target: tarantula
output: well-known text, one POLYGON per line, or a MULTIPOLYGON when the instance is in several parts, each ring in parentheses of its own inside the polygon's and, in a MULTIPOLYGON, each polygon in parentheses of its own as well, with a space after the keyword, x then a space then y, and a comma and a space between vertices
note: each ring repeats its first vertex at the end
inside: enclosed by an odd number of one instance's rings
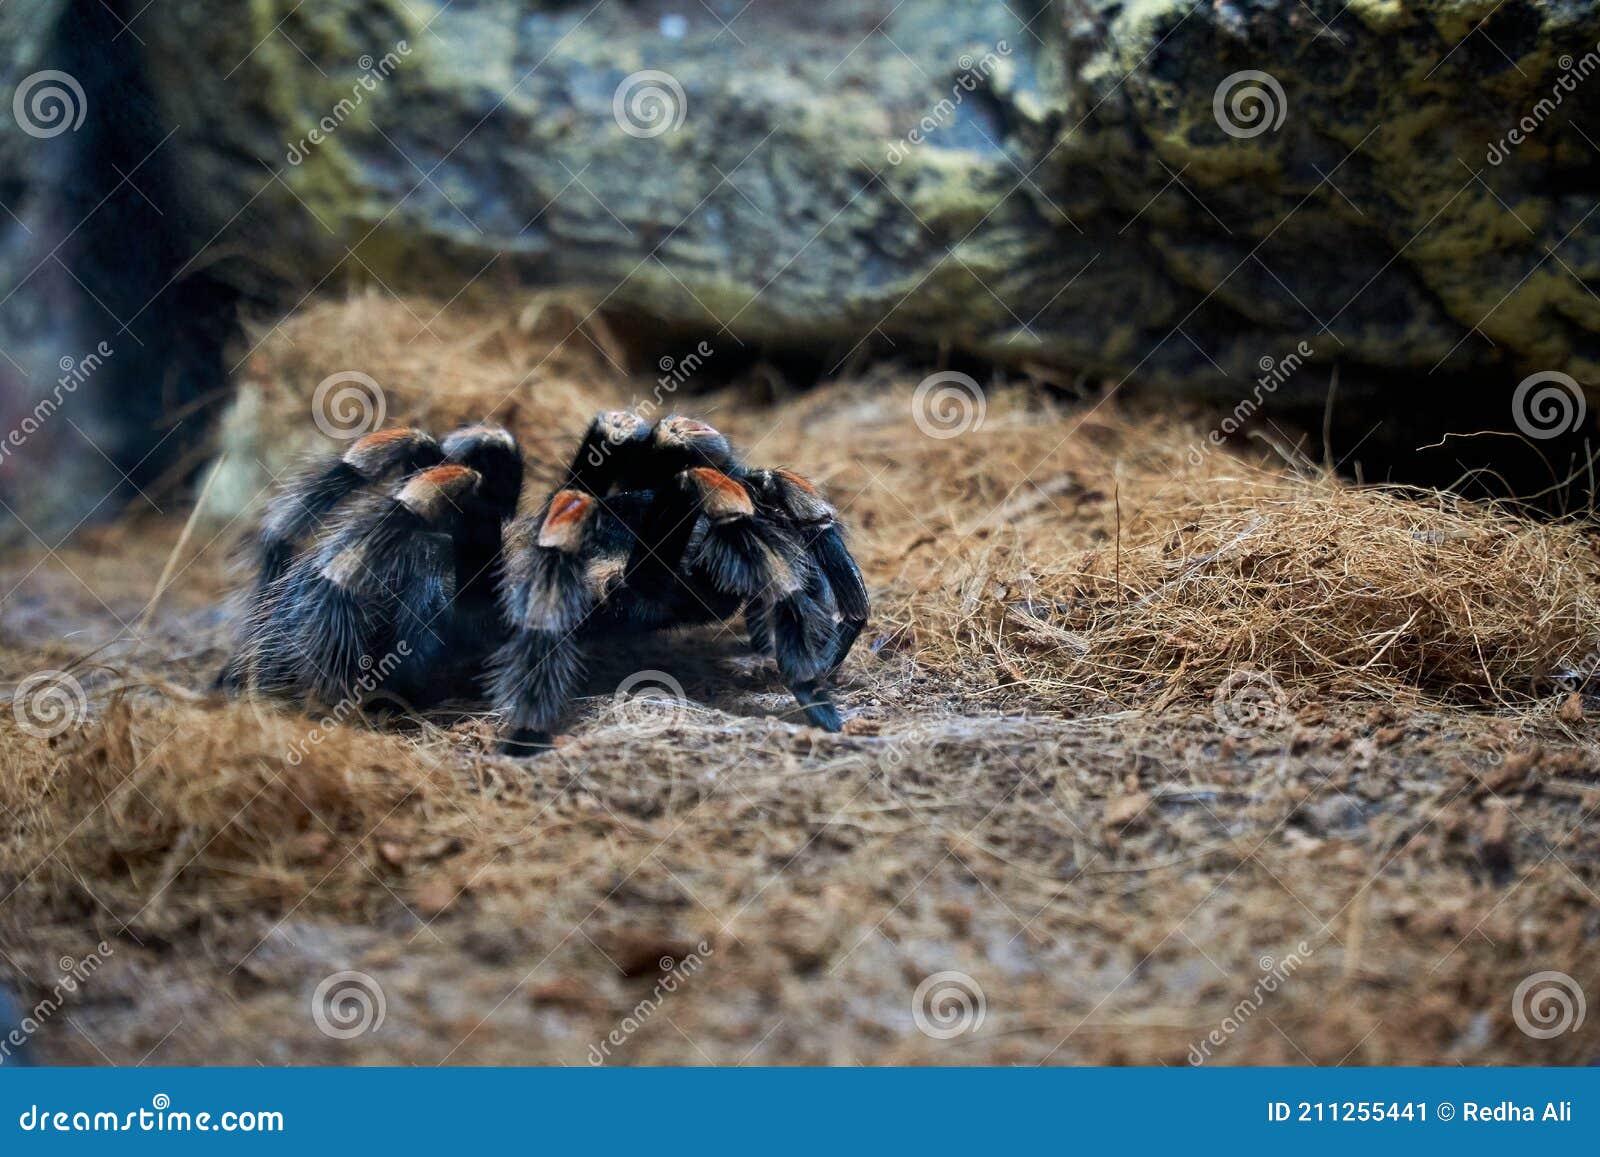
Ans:
POLYGON ((747 468, 720 431, 680 415, 651 423, 617 410, 592 420, 561 485, 530 518, 515 518, 524 470, 521 451, 509 431, 493 426, 465 427, 438 441, 418 429, 385 430, 358 440, 341 457, 304 471, 271 503, 253 548, 254 580, 245 593, 236 650, 217 679, 221 688, 364 703, 392 695, 417 706, 457 697, 487 697, 506 722, 502 751, 527 755, 546 747, 580 681, 588 648, 647 632, 730 619, 742 610, 751 648, 771 656, 808 722, 838 732, 842 721, 826 689, 868 619, 869 597, 832 508, 809 481, 790 471, 747 468))

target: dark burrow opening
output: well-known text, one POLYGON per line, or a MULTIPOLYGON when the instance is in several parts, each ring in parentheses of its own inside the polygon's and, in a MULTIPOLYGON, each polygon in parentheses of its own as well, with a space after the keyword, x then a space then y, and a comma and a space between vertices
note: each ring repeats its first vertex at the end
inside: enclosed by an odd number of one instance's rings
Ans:
POLYGON ((1067 367, 1005 366, 932 342, 920 344, 875 333, 802 346, 745 339, 741 344, 725 333, 668 327, 633 315, 610 314, 607 320, 629 351, 629 369, 678 399, 736 386, 757 402, 771 401, 776 392, 805 390, 837 377, 892 365, 896 377, 913 381, 944 369, 965 373, 983 388, 997 382, 1021 383, 1071 405, 1113 399, 1132 408, 1178 409, 1196 425, 1198 438, 1215 437, 1236 449, 1266 444, 1287 459, 1311 469, 1329 466, 1352 481, 1450 490, 1472 499, 1511 500, 1535 513, 1557 517, 1589 517, 1594 514, 1600 440, 1582 393, 1547 374, 1520 390, 1529 378, 1499 367, 1434 375, 1356 365, 1306 365, 1290 383, 1269 393, 1225 382, 1203 397, 1180 397, 1134 380, 1123 384, 1067 367))

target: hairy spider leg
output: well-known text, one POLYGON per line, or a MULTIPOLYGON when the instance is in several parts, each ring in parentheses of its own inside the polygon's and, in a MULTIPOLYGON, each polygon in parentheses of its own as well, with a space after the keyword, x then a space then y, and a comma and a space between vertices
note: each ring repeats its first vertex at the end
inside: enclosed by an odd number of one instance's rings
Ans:
POLYGON ((713 587, 758 607, 756 618, 770 623, 771 649, 782 677, 810 723, 832 733, 841 730, 842 723, 835 705, 822 686, 833 636, 831 616, 822 600, 827 596, 818 572, 813 568, 800 545, 786 530, 758 516, 746 486, 726 474, 702 466, 680 474, 680 489, 697 500, 708 525, 690 564, 691 572, 704 576, 713 587))
MULTIPOLYGON (((425 431, 395 427, 358 438, 338 459, 320 462, 301 472, 268 507, 256 541, 255 580, 244 604, 244 635, 259 637, 282 602, 280 586, 302 542, 314 534, 342 503, 368 486, 439 464, 443 458, 441 447, 425 431)), ((247 652, 241 645, 219 673, 213 685, 222 690, 237 691, 245 688, 247 672, 242 664, 247 652)))
POLYGON ((492 699, 505 720, 506 735, 499 748, 504 754, 529 755, 552 746, 552 732, 583 675, 582 629, 599 600, 590 574, 607 518, 595 496, 572 488, 554 494, 536 518, 515 527, 502 592, 502 614, 510 634, 491 658, 489 684, 492 699))
POLYGON ((458 629, 449 646, 461 681, 478 682, 484 660, 500 633, 499 588, 503 577, 505 528, 515 516, 523 487, 525 468, 521 448, 509 431, 499 425, 479 424, 459 428, 443 438, 442 447, 447 460, 474 469, 483 480, 467 517, 458 520, 455 544, 456 576, 455 609, 448 621, 458 629))
POLYGON ((460 518, 466 517, 480 480, 476 473, 458 465, 444 465, 418 473, 388 493, 359 498, 307 554, 298 559, 272 590, 270 614, 253 619, 254 636, 245 642, 246 665, 257 688, 276 693, 298 692, 329 704, 365 701, 376 689, 418 705, 435 696, 448 627, 439 621, 450 613, 455 590, 454 538, 460 518))
POLYGON ((258 589, 263 589, 285 573, 299 542, 315 530, 342 501, 368 485, 437 465, 444 460, 440 445, 428 434, 418 429, 394 428, 372 433, 355 441, 338 459, 322 462, 301 473, 269 507, 261 529, 258 565, 258 589))

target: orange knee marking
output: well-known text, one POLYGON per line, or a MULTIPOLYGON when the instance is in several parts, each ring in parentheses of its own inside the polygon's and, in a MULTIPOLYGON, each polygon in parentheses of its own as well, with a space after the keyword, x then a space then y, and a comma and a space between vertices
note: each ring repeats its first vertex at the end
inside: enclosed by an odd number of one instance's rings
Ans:
POLYGON ((476 474, 470 468, 457 464, 447 464, 431 468, 419 475, 417 480, 429 483, 444 491, 460 485, 467 477, 476 474))
POLYGON ((787 469, 779 469, 774 472, 806 492, 815 495, 819 493, 814 484, 802 476, 787 469))
POLYGON ((538 544, 543 547, 552 547, 564 550, 574 549, 578 542, 580 530, 592 507, 592 499, 579 491, 565 490, 556 494, 552 501, 538 537, 538 544))
POLYGON ((396 427, 369 434, 352 443, 343 456, 343 461, 364 473, 376 471, 399 463, 390 456, 392 451, 409 445, 420 449, 429 439, 422 431, 412 428, 396 427))
POLYGON ((479 474, 469 468, 458 465, 445 465, 426 470, 410 479, 401 489, 397 500, 424 519, 433 520, 447 513, 446 504, 454 504, 458 497, 479 484, 479 474))
POLYGON ((361 447, 376 447, 415 437, 418 432, 412 428, 396 427, 369 434, 359 439, 355 445, 361 447))
POLYGON ((748 493, 742 485, 724 473, 707 467, 696 467, 689 471, 701 491, 706 512, 714 517, 748 516, 754 514, 754 506, 748 493))
POLYGON ((778 469, 771 473, 778 483, 775 496, 790 517, 809 524, 817 524, 832 520, 836 513, 832 506, 822 497, 816 486, 807 479, 787 469, 778 469))

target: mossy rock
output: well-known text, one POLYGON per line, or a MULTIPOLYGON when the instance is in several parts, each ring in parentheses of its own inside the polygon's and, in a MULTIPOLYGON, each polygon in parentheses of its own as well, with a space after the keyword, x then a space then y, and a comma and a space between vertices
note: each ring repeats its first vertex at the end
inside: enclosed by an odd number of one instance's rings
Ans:
MULTIPOLYGON (((1187 0, 905 0, 888 11, 847 3, 725 5, 398 0, 254 0, 229 7, 170 0, 112 45, 149 94, 182 211, 149 217, 189 276, 202 249, 213 282, 278 309, 352 280, 445 296, 556 286, 589 288, 610 309, 759 344, 845 351, 875 332, 903 347, 934 342, 1007 363, 1044 363, 1195 396, 1235 400, 1304 341, 1313 354, 1280 394, 1322 397, 1333 364, 1383 406, 1404 406, 1408 381, 1461 381, 1508 391, 1524 374, 1555 370, 1600 383, 1600 238, 1593 215, 1600 184, 1600 8, 1571 0, 1224 0, 1195 6, 1187 0)), ((19 215, 48 195, 46 149, 13 133, 0 141, 19 215)), ((48 0, 15 0, 0 11, 5 27, 53 27, 63 7, 48 0)), ((17 35, 0 63, 10 81, 49 58, 49 40, 17 35)), ((22 280, 42 241, 0 247, 0 276, 22 280)), ((0 347, 29 327, 16 307, 0 306, 0 347)), ((81 148, 71 162, 86 173, 97 158, 81 148)))
POLYGON ((169 122, 180 126, 181 169, 203 178, 204 225, 223 228, 250 197, 256 232, 234 225, 312 283, 353 252, 393 288, 462 286, 494 259, 498 277, 599 288, 613 307, 780 344, 856 339, 874 327, 896 339, 939 340, 1009 361, 1036 360, 1224 395, 1305 339, 1321 361, 1424 374, 1561 368, 1582 380, 1600 379, 1600 242, 1590 220, 1600 167, 1581 123, 1600 103, 1600 85, 1560 83, 1595 61, 1600 15, 1591 4, 1435 0, 1422 4, 1245 2, 1195 6, 1184 0, 1019 5, 906 0, 884 21, 852 4, 756 5, 726 28, 708 10, 651 5, 328 3, 256 0, 246 21, 219 22, 205 4, 181 6, 148 29, 148 67, 169 122), (664 120, 623 131, 613 99, 640 71, 652 70, 664 120), (1264 112, 1276 127, 1227 131, 1217 115, 1219 87, 1240 72, 1240 116, 1264 112), (1497 165, 1485 157, 1525 113, 1541 123, 1497 165), (390 76, 360 68, 391 54, 390 76), (1560 107, 1534 111, 1554 91, 1560 107))

